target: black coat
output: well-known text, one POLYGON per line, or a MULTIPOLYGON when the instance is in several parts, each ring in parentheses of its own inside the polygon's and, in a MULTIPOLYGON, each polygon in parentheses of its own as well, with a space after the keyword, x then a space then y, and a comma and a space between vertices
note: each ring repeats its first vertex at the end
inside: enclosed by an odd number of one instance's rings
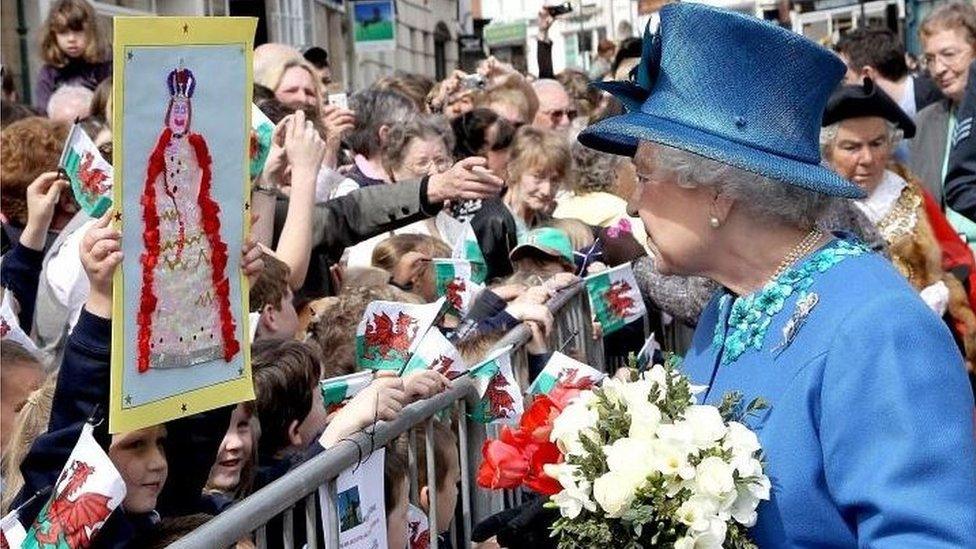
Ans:
POLYGON ((976 139, 973 135, 972 124, 976 116, 976 61, 970 67, 966 91, 957 111, 957 122, 952 142, 948 144, 951 148, 944 186, 944 194, 947 206, 976 223, 976 139))
MULTIPOLYGON (((427 177, 420 180, 387 185, 373 185, 361 188, 344 196, 316 204, 314 213, 312 250, 304 286, 295 294, 299 301, 311 300, 334 294, 330 273, 330 268, 339 262, 345 248, 382 233, 396 229, 437 214, 441 205, 431 205, 427 199, 427 177)), ((285 222, 288 206, 287 198, 280 198, 276 204, 273 246, 276 246, 285 222)))
POLYGON ((471 224, 486 262, 487 270, 487 280, 491 281, 509 276, 514 272, 513 264, 509 258, 510 253, 518 243, 515 219, 500 198, 484 199, 481 209, 471 219, 471 224))

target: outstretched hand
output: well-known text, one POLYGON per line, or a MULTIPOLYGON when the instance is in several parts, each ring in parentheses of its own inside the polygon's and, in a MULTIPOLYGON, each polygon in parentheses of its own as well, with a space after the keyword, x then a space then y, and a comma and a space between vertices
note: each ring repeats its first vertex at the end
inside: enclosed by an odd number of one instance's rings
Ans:
POLYGON ((320 439, 320 444, 327 449, 333 446, 344 438, 349 436, 380 420, 389 421, 394 420, 408 402, 405 392, 403 380, 395 376, 382 376, 375 379, 354 397, 332 418, 320 439))
POLYGON ((441 203, 448 200, 461 200, 482 199, 497 196, 504 186, 504 181, 490 171, 487 167, 487 160, 482 157, 469 157, 459 161, 446 171, 438 174, 431 175, 428 182, 428 200, 432 203, 441 203))
POLYGON ((43 249, 47 232, 50 226, 61 195, 69 186, 69 181, 60 177, 59 172, 46 172, 39 175, 26 189, 26 197, 28 212, 28 219, 24 230, 20 238, 20 243, 26 247, 38 251, 43 249))
POLYGON ((109 225, 115 210, 110 209, 90 227, 82 239, 80 246, 80 258, 84 269, 88 277, 90 286, 89 297, 85 307, 91 313, 104 318, 111 318, 112 310, 112 290, 113 278, 116 267, 122 262, 123 256, 121 249, 121 231, 109 225))

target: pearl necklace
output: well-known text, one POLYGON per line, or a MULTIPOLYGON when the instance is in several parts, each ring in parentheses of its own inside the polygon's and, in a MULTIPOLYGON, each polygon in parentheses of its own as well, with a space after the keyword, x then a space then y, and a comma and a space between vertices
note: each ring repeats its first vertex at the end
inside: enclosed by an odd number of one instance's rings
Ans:
POLYGON ((799 242, 787 253, 770 279, 770 281, 774 280, 778 278, 799 259, 810 253, 816 244, 824 235, 823 231, 816 226, 799 242))

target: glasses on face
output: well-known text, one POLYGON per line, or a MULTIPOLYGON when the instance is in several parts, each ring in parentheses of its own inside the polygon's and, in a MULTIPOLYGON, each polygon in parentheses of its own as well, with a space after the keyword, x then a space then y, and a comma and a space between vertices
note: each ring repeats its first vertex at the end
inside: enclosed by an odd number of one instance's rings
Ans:
POLYGON ((553 122, 558 122, 565 116, 569 121, 573 121, 578 115, 578 111, 574 109, 558 109, 551 111, 544 111, 544 115, 545 114, 550 117, 553 122))
POLYGON ((937 62, 953 67, 960 58, 962 54, 961 50, 955 48, 951 48, 934 53, 925 53, 925 59, 927 64, 930 68, 937 62))

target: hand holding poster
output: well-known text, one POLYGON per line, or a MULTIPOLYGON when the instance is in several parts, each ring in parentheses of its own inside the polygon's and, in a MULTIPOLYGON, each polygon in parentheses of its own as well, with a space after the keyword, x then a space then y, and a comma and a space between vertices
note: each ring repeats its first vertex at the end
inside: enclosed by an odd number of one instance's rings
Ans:
POLYGON ((129 431, 198 412, 254 398, 247 344, 247 284, 239 263, 248 223, 251 92, 251 56, 256 20, 247 18, 114 18, 114 149, 117 159, 113 201, 118 209, 114 223, 122 232, 123 264, 115 274, 110 432, 129 431))

